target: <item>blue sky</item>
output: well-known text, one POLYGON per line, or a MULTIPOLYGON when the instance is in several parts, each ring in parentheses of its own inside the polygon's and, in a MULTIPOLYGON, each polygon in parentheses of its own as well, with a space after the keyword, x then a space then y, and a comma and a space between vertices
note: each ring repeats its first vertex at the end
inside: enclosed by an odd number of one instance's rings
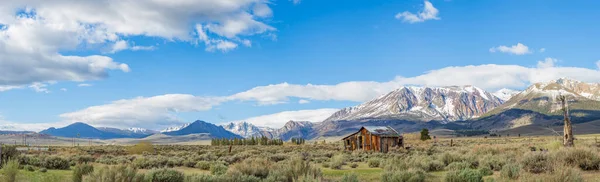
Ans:
MULTIPOLYGON (((600 28, 596 21, 600 16, 596 11, 600 1, 468 1, 464 0, 348 1, 269 1, 259 0, 245 1, 231 0, 229 4, 206 1, 181 0, 184 6, 173 3, 154 7, 140 2, 140 10, 129 12, 127 8, 100 8, 98 18, 93 19, 89 8, 95 5, 93 1, 73 2, 62 0, 53 3, 13 1, 1 2, 0 24, 6 25, 2 30, 0 65, 6 74, 0 74, 0 120, 6 126, 40 128, 80 121, 100 126, 162 128, 199 119, 215 123, 243 120, 252 117, 255 124, 276 127, 290 119, 320 120, 338 108, 352 106, 404 85, 445 86, 471 84, 492 92, 502 88, 523 89, 531 83, 565 77, 591 82, 600 82, 599 61, 600 28), (144 17, 142 12, 157 12, 158 17, 144 17), (79 62, 55 55, 76 57, 85 61, 79 62), (23 11, 35 16, 22 18, 23 11), (426 7, 429 2, 434 9, 426 7)), ((118 1, 105 1, 118 7, 118 1)))

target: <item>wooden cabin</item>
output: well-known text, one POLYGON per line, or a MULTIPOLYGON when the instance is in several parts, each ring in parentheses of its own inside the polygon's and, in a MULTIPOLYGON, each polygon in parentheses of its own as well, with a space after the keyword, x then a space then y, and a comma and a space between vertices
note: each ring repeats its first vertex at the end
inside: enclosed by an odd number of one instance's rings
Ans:
POLYGON ((388 126, 364 126, 356 132, 342 139, 343 140, 345 149, 350 151, 357 150, 371 151, 388 152, 390 148, 404 147, 403 138, 397 131, 392 128, 388 126))

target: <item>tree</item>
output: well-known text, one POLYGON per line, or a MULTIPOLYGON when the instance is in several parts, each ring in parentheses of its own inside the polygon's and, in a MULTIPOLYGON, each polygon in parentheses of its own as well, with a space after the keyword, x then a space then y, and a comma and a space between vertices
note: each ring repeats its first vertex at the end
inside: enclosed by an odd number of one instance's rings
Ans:
POLYGON ((564 117, 564 126, 563 141, 563 145, 566 147, 573 147, 574 145, 574 140, 572 131, 572 127, 571 122, 569 117, 568 102, 567 98, 563 95, 560 95, 559 98, 561 104, 564 117))
POLYGON ((421 136, 420 139, 424 141, 426 140, 430 140, 431 138, 429 135, 429 130, 425 128, 420 132, 421 136))

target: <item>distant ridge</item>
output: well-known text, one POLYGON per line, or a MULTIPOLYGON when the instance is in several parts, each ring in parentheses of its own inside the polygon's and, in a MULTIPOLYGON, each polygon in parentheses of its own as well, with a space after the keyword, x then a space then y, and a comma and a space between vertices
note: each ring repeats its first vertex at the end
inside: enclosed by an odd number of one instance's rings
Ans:
POLYGON ((123 130, 112 128, 105 128, 99 129, 84 123, 77 122, 62 128, 57 128, 51 127, 38 133, 45 134, 54 136, 74 138, 75 137, 83 138, 102 139, 127 138, 141 138, 149 136, 151 134, 138 134, 123 132, 123 130))
POLYGON ((220 126, 215 125, 204 121, 198 120, 178 130, 163 132, 164 135, 179 136, 193 134, 198 134, 203 133, 210 134, 212 138, 244 138, 241 136, 233 133, 227 130, 220 126))

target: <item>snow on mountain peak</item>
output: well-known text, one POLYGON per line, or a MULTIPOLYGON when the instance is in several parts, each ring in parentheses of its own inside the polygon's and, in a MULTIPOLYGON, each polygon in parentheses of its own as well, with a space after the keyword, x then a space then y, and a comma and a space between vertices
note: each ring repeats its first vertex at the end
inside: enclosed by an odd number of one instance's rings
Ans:
POLYGON ((503 101, 507 101, 515 95, 516 95, 522 91, 520 91, 504 88, 493 93, 493 95, 503 100, 503 101))
POLYGON ((192 123, 187 123, 181 126, 175 127, 169 127, 163 130, 161 130, 161 133, 176 131, 178 131, 190 125, 192 123))

